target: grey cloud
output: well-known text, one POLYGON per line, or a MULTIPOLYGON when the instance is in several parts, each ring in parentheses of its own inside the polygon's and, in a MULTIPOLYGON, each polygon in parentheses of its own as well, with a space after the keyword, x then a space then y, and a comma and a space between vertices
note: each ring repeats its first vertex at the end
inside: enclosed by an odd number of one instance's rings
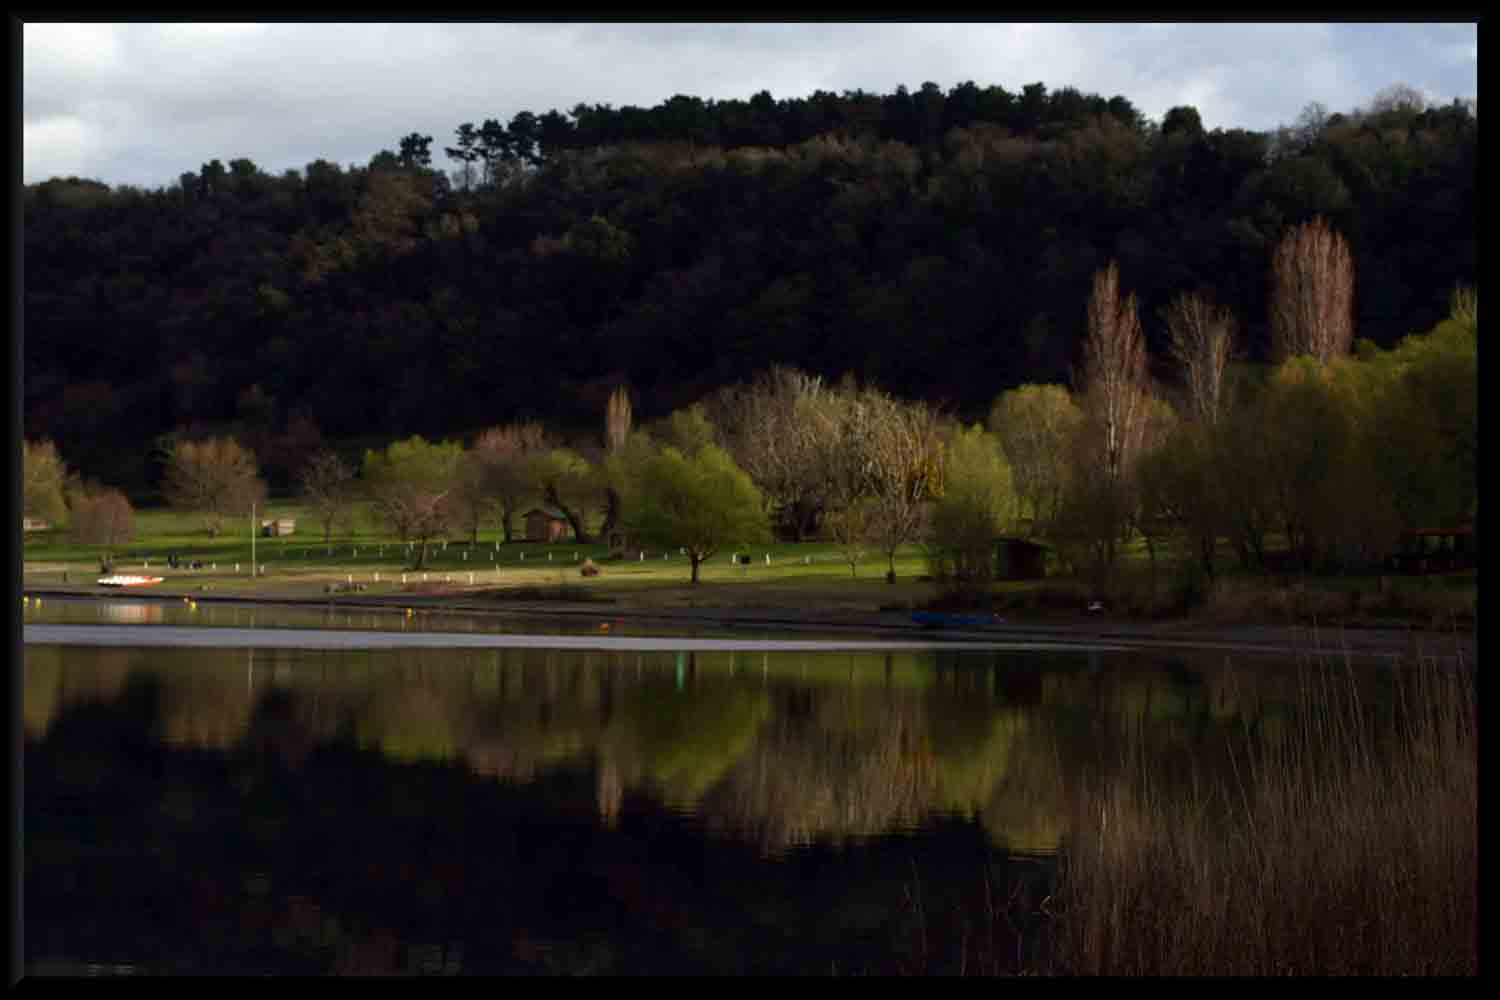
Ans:
POLYGON ((28 182, 74 172, 116 183, 160 185, 212 158, 248 157, 268 171, 302 166, 316 158, 360 163, 414 129, 433 136, 441 148, 459 122, 593 103, 652 105, 678 92, 726 100, 768 89, 777 97, 804 96, 815 89, 887 91, 932 80, 946 89, 965 80, 1017 89, 1030 82, 1127 97, 1153 119, 1180 102, 1197 104, 1208 127, 1270 128, 1291 121, 1309 100, 1346 110, 1397 80, 1434 91, 1444 100, 1477 92, 1477 30, 1473 24, 1444 25, 863 23, 709 24, 350 24, 133 25, 27 25, 23 34, 23 175, 28 182))

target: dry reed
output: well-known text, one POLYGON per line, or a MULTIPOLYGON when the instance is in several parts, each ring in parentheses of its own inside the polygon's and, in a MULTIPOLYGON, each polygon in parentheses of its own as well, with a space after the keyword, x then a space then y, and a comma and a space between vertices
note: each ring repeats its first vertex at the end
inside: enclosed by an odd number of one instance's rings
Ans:
POLYGON ((1477 707, 1471 671, 1429 662, 1395 680, 1389 706, 1363 697, 1352 668, 1321 661, 1303 668, 1297 713, 1281 725, 1244 722, 1225 742, 1222 761, 1195 760, 1184 772, 1165 778, 1137 738, 1124 749, 1119 767, 1091 782, 1079 797, 1057 901, 1056 972, 1111 975, 1474 975, 1477 971, 1477 707))

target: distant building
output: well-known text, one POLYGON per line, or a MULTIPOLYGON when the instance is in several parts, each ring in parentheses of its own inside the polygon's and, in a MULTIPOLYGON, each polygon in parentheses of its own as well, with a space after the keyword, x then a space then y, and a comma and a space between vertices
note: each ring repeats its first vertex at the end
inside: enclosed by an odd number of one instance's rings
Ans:
POLYGON ((295 518, 280 518, 282 519, 266 520, 262 521, 261 526, 262 535, 266 537, 272 537, 289 536, 294 534, 296 523, 295 518))
POLYGON ((1019 537, 1002 537, 995 540, 995 573, 997 579, 1006 580, 1042 579, 1045 575, 1046 546, 1019 537))
POLYGON ((49 530, 52 526, 50 522, 44 519, 27 517, 23 517, 23 532, 33 532, 49 530))
POLYGON ((560 540, 571 530, 566 516, 554 508, 548 507, 534 507, 525 514, 528 541, 553 543, 560 540))

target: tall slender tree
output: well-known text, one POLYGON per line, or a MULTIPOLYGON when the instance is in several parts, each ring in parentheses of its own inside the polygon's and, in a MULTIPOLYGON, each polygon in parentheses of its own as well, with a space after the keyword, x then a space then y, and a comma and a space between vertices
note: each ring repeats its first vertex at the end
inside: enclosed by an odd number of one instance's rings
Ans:
POLYGON ((1322 363, 1348 354, 1354 342, 1354 262, 1347 241, 1320 216, 1292 229, 1282 240, 1274 253, 1272 273, 1271 316, 1273 356, 1277 362, 1296 356, 1312 356, 1322 363))
POLYGON ((1165 311, 1171 356, 1178 366, 1183 382, 1186 410, 1198 422, 1213 427, 1227 405, 1225 397, 1225 372, 1232 349, 1235 325, 1233 315, 1225 308, 1217 307, 1198 294, 1187 294, 1177 297, 1165 311))
POLYGON ((460 164, 460 174, 465 192, 471 190, 474 177, 474 164, 482 158, 482 150, 478 148, 481 136, 472 123, 463 123, 456 129, 456 147, 445 147, 445 153, 450 159, 457 160, 460 164))
POLYGON ((1088 330, 1084 347, 1080 386, 1086 412, 1093 420, 1103 467, 1111 480, 1122 480, 1136 454, 1144 427, 1147 368, 1146 350, 1134 293, 1120 302, 1118 267, 1114 262, 1096 274, 1087 312, 1088 330))

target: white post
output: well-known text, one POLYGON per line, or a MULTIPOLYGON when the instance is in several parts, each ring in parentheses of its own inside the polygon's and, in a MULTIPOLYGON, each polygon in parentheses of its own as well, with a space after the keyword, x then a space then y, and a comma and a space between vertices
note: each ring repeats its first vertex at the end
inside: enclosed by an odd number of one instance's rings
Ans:
POLYGON ((255 551, 257 527, 256 506, 252 501, 251 518, 251 543, 252 565, 252 578, 256 577, 256 558, 255 551))

